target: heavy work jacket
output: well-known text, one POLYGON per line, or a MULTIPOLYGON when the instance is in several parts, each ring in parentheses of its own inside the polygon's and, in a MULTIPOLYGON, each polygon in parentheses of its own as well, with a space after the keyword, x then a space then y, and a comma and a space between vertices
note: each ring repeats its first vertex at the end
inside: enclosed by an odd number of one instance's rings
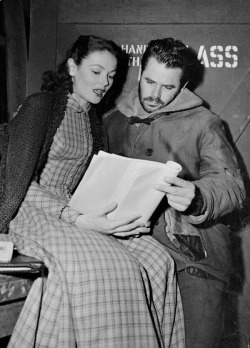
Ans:
POLYGON ((150 160, 165 163, 169 160, 177 161, 183 167, 179 177, 191 181, 198 187, 203 198, 204 212, 197 216, 181 213, 170 207, 164 198, 152 218, 152 236, 166 246, 176 262, 178 271, 193 266, 201 269, 222 280, 227 280, 230 266, 230 231, 227 226, 229 215, 241 208, 245 193, 243 183, 234 153, 225 136, 220 118, 202 106, 202 100, 186 88, 170 104, 154 113, 147 114, 147 123, 139 123, 135 116, 146 116, 140 104, 135 88, 127 98, 120 102, 115 109, 105 115, 103 120, 104 132, 107 138, 107 146, 109 152, 129 157, 150 160))

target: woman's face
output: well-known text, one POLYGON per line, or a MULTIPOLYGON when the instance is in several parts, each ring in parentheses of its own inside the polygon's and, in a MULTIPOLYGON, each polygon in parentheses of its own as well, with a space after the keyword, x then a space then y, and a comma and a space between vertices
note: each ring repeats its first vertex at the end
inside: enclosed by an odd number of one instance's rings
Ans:
POLYGON ((73 83, 73 88, 77 99, 79 103, 83 108, 87 108, 91 104, 98 104, 104 96, 109 89, 111 88, 116 71, 117 65, 117 58, 107 51, 95 51, 82 60, 81 64, 77 66, 72 58, 68 59, 69 73, 72 77, 73 83))

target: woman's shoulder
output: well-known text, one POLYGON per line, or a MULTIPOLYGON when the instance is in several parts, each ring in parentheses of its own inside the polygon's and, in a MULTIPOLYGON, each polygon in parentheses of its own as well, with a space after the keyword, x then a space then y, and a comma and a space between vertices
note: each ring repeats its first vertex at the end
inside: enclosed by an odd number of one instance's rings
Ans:
POLYGON ((41 92, 37 92, 30 95, 25 99, 24 103, 37 106, 41 105, 47 102, 49 103, 49 102, 53 101, 54 97, 54 93, 53 92, 43 91, 41 92))

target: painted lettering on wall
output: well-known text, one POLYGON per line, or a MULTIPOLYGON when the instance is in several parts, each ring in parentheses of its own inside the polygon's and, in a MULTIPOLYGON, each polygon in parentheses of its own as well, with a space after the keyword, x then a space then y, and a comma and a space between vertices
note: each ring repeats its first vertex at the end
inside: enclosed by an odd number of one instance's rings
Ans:
POLYGON ((197 57, 206 68, 220 68, 224 67, 229 68, 236 68, 238 65, 238 57, 237 53, 238 51, 238 47, 233 45, 234 46, 228 46, 224 47, 220 45, 215 46, 217 45, 212 46, 208 49, 203 45, 201 45, 199 49, 197 57))
MULTIPOLYGON (((238 47, 234 45, 223 46, 221 45, 215 45, 208 47, 204 45, 201 45, 198 50, 197 57, 206 68, 236 68, 238 65, 238 47)), ((136 44, 138 45, 130 44, 122 44, 121 47, 129 56, 129 66, 135 67, 139 67, 142 54, 145 52, 147 45, 143 44, 136 44)))
POLYGON ((122 50, 123 50, 128 54, 129 58, 128 65, 131 66, 135 67, 139 67, 140 65, 141 56, 142 56, 146 49, 147 45, 144 44, 140 45, 136 45, 122 44, 121 46, 122 50))

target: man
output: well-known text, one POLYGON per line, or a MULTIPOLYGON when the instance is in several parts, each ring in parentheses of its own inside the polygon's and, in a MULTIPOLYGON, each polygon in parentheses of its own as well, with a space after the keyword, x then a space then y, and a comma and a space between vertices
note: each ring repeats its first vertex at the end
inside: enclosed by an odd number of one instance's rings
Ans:
POLYGON ((151 218, 152 236, 166 247, 176 262, 179 283, 183 304, 187 348, 219 347, 223 307, 223 290, 228 279, 230 264, 230 232, 228 228, 228 216, 241 207, 245 195, 244 188, 235 156, 224 134, 219 117, 202 106, 202 100, 187 88, 190 78, 194 61, 189 49, 180 41, 169 38, 150 41, 142 59, 139 85, 113 110, 104 117, 104 127, 107 136, 108 150, 113 153, 135 158, 156 161, 166 163, 169 159, 178 162, 183 168, 178 178, 166 177, 163 183, 159 183, 156 188, 167 194, 151 218))

